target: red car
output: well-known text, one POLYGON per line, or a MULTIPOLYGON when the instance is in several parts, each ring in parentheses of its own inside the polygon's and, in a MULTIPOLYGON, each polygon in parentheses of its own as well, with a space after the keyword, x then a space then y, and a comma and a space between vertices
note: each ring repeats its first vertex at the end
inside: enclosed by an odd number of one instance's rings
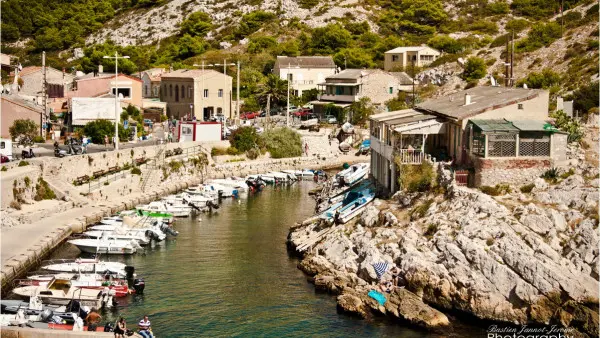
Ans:
POLYGON ((7 156, 3 155, 0 155, 0 163, 6 163, 10 161, 10 160, 7 156))
POLYGON ((240 118, 243 119, 253 119, 257 118, 260 114, 260 112, 248 112, 241 114, 240 118))
POLYGON ((298 111, 293 113, 294 116, 298 117, 302 117, 307 116, 313 112, 312 109, 306 108, 302 108, 302 109, 298 111))

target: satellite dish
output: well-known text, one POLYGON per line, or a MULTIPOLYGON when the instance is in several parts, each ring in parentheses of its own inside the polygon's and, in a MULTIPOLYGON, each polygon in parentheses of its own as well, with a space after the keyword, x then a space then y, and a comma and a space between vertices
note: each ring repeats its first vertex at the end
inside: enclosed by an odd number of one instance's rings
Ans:
POLYGON ((528 89, 528 87, 526 83, 524 83, 523 86, 524 89, 528 89))

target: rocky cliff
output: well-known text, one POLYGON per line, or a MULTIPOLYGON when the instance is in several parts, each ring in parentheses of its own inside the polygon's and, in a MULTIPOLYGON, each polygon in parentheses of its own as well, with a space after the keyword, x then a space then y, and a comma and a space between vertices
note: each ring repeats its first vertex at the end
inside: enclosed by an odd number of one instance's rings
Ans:
MULTIPOLYGON (((495 198, 474 189, 451 186, 445 194, 399 194, 389 201, 377 200, 364 211, 359 220, 352 224, 338 225, 311 249, 300 264, 300 268, 314 277, 315 284, 338 294, 339 307, 365 317, 372 311, 384 313, 428 328, 448 325, 442 310, 467 312, 481 319, 517 324, 553 324, 575 328, 584 335, 598 336, 598 178, 574 174, 554 185, 538 179, 530 193, 513 193, 495 198), (391 306, 380 307, 366 295, 377 279, 372 263, 387 262, 400 269, 400 285, 405 288, 388 295, 391 306), (403 308, 397 304, 407 298, 413 306, 403 308)), ((294 227, 289 236, 290 247, 295 247, 322 229, 318 223, 294 227)))

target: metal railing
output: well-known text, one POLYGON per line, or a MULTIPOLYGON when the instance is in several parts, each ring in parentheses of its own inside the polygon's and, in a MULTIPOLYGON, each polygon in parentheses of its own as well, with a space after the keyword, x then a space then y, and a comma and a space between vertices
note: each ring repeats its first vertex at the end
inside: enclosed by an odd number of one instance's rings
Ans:
POLYGON ((102 176, 97 179, 91 180, 88 181, 88 194, 92 191, 100 188, 104 185, 108 185, 112 182, 116 181, 129 175, 131 170, 127 169, 120 169, 122 170, 112 173, 106 174, 102 176))

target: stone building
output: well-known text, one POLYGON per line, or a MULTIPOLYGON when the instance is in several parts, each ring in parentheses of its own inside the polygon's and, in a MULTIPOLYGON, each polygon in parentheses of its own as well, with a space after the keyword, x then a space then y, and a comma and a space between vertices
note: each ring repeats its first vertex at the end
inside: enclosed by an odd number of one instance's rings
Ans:
POLYGON ((472 170, 470 182, 475 185, 493 185, 504 182, 518 184, 536 177, 549 168, 567 165, 566 153, 567 135, 553 128, 548 122, 548 91, 531 89, 495 87, 476 87, 441 98, 424 102, 411 109, 372 115, 370 119, 372 174, 379 184, 392 192, 398 191, 396 162, 409 165, 419 164, 425 161, 452 161, 452 165, 472 170))
POLYGON ((214 70, 182 69, 161 75, 161 88, 160 93, 161 101, 166 102, 167 106, 167 116, 174 118, 184 118, 201 120, 205 121, 216 115, 222 115, 228 118, 233 118, 231 102, 232 94, 232 77, 223 74, 214 70))
POLYGON ((422 46, 400 47, 385 52, 384 57, 384 70, 388 71, 397 70, 403 70, 414 65, 416 67, 423 67, 428 65, 440 57, 441 53, 437 50, 423 44, 422 46))
POLYGON ((74 90, 67 93, 68 98, 77 97, 98 97, 109 94, 114 95, 117 87, 118 94, 122 96, 121 102, 125 104, 131 104, 137 107, 142 107, 142 80, 135 77, 123 74, 119 74, 115 86, 115 74, 105 73, 100 72, 98 73, 90 73, 75 79, 75 83, 74 90))
POLYGON ((397 97, 399 91, 409 91, 412 87, 407 84, 407 79, 411 79, 406 74, 392 73, 387 72, 377 69, 348 69, 336 74, 326 77, 325 82, 317 84, 321 93, 318 100, 311 102, 314 107, 314 112, 319 115, 323 114, 325 105, 332 104, 342 108, 347 108, 354 102, 359 101, 362 97, 367 97, 375 107, 385 111, 385 102, 397 97))
MULTIPOLYGON (((18 93, 22 95, 41 98, 43 93, 43 79, 44 79, 42 67, 32 66, 23 68, 17 75, 23 80, 23 85, 18 93)), ((50 67, 46 67, 46 80, 48 84, 48 97, 53 98, 65 97, 65 93, 72 90, 73 82, 75 77, 71 74, 50 67)))
POLYGON ((303 56, 297 57, 277 56, 274 67, 273 72, 282 79, 290 81, 290 89, 291 93, 297 96, 302 96, 303 91, 311 89, 316 89, 318 84, 324 82, 327 77, 335 74, 337 68, 331 56, 303 56))
POLYGON ((166 73, 165 69, 161 68, 153 68, 142 72, 141 73, 140 77, 142 81, 142 92, 143 98, 156 98, 160 97, 160 90, 161 76, 166 73))

